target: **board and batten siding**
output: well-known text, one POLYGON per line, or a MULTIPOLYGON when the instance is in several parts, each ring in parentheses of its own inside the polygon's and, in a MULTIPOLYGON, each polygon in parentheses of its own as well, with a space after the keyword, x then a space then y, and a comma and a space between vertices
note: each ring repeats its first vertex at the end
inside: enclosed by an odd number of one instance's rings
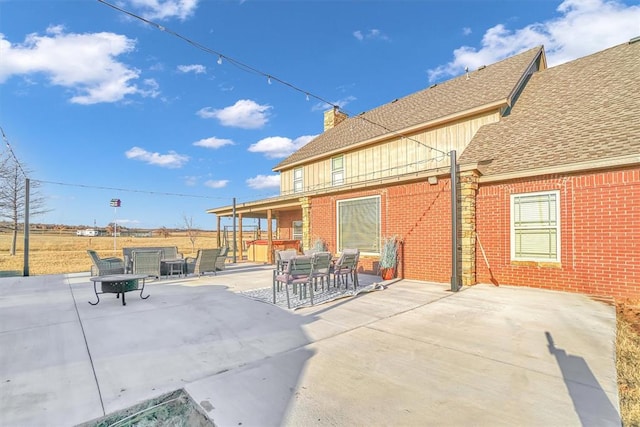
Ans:
POLYGON ((449 167, 449 157, 445 154, 455 149, 459 157, 479 128, 485 125, 499 121, 500 115, 498 111, 492 111, 480 115, 429 128, 406 137, 395 137, 380 143, 375 143, 360 147, 356 145, 349 151, 333 154, 321 159, 314 159, 310 163, 281 171, 281 195, 293 194, 293 173, 298 167, 303 167, 303 192, 325 190, 331 187, 331 159, 339 154, 344 154, 344 185, 355 185, 369 181, 434 169, 449 167))

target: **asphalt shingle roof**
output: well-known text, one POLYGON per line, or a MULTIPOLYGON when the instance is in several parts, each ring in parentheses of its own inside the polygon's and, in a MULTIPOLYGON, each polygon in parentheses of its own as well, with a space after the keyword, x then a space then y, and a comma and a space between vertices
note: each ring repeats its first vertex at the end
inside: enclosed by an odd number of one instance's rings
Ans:
POLYGON ((623 44, 534 74, 517 100, 510 113, 499 122, 481 127, 459 159, 460 164, 492 160, 481 168, 483 175, 511 173, 588 161, 605 159, 640 153, 640 42, 623 44))
POLYGON ((395 132, 452 115, 501 101, 507 102, 523 75, 542 52, 542 47, 537 47, 470 73, 468 78, 464 75, 412 94, 356 116, 348 118, 333 128, 324 132, 277 165, 274 170, 332 152, 344 150, 353 145, 391 132, 395 132))

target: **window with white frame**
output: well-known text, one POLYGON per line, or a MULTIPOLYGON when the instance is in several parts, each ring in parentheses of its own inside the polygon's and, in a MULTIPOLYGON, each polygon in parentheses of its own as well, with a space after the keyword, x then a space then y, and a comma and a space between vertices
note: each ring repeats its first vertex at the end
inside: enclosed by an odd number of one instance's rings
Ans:
POLYGON ((303 222, 301 221, 293 221, 292 226, 293 230, 292 231, 292 238, 295 240, 299 240, 301 241, 303 237, 303 222))
POLYGON ((559 262, 560 258, 560 210, 559 191, 516 194, 511 195, 511 259, 517 261, 559 262))
POLYGON ((380 253, 380 242, 379 242, 381 217, 380 210, 380 196, 373 196, 367 197, 343 200, 337 201, 337 250, 341 251, 345 248, 358 248, 361 252, 372 253, 380 253))
POLYGON ((301 167, 299 168, 295 168, 293 172, 293 188, 294 192, 302 192, 303 190, 303 168, 301 167))
POLYGON ((331 170, 332 184, 333 186, 342 185, 344 182, 344 156, 339 156, 331 158, 331 170))

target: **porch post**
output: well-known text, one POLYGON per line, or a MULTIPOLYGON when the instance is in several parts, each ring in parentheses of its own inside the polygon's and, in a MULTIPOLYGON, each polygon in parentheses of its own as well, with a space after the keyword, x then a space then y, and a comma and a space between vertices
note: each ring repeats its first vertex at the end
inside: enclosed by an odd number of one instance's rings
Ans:
POLYGON ((311 239, 311 205, 309 197, 304 197, 300 199, 302 214, 302 243, 303 249, 310 249, 312 244, 311 239))
POLYGON ((461 205, 461 250, 462 286, 470 286, 477 283, 476 278, 476 200, 479 174, 477 170, 460 171, 461 205))
POLYGON ((233 263, 235 264, 237 261, 237 248, 236 244, 237 228, 236 230, 237 225, 236 204, 236 199, 234 196, 233 201, 233 238, 232 240, 234 245, 233 252, 233 263))
POLYGON ((217 221, 216 231, 216 235, 217 247, 221 247, 221 228, 220 230, 221 224, 221 217, 218 215, 216 215, 217 221))
POLYGON ((268 240, 267 249, 267 257, 269 265, 274 263, 273 254, 273 240, 272 235, 273 231, 272 230, 272 209, 267 209, 267 242, 268 240))
MULTIPOLYGON (((239 251, 240 261, 244 260, 243 255, 243 215, 244 214, 240 213, 238 214, 238 218, 239 226, 238 224, 239 234, 239 251)), ((236 247, 238 247, 238 242, 235 242, 236 247)))

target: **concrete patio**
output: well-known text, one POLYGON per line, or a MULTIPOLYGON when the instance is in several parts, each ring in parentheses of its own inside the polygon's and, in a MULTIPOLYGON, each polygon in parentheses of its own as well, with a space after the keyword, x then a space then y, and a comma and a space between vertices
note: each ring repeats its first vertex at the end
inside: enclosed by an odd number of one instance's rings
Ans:
MULTIPOLYGON (((142 301, 136 292, 128 292, 126 307, 112 295, 102 295, 96 307, 86 302, 96 300, 88 274, 0 278, 0 426, 75 426, 175 390, 184 389, 217 426, 339 425, 404 426, 445 425, 593 426, 620 425, 615 365, 615 308, 582 295, 515 287, 480 285, 452 294, 447 285, 403 280, 388 284, 386 289, 291 312, 241 295, 241 291, 270 286, 272 266, 238 264, 215 276, 166 279, 146 282, 150 298, 142 301)), ((374 283, 379 277, 362 275, 361 282, 374 283)))

